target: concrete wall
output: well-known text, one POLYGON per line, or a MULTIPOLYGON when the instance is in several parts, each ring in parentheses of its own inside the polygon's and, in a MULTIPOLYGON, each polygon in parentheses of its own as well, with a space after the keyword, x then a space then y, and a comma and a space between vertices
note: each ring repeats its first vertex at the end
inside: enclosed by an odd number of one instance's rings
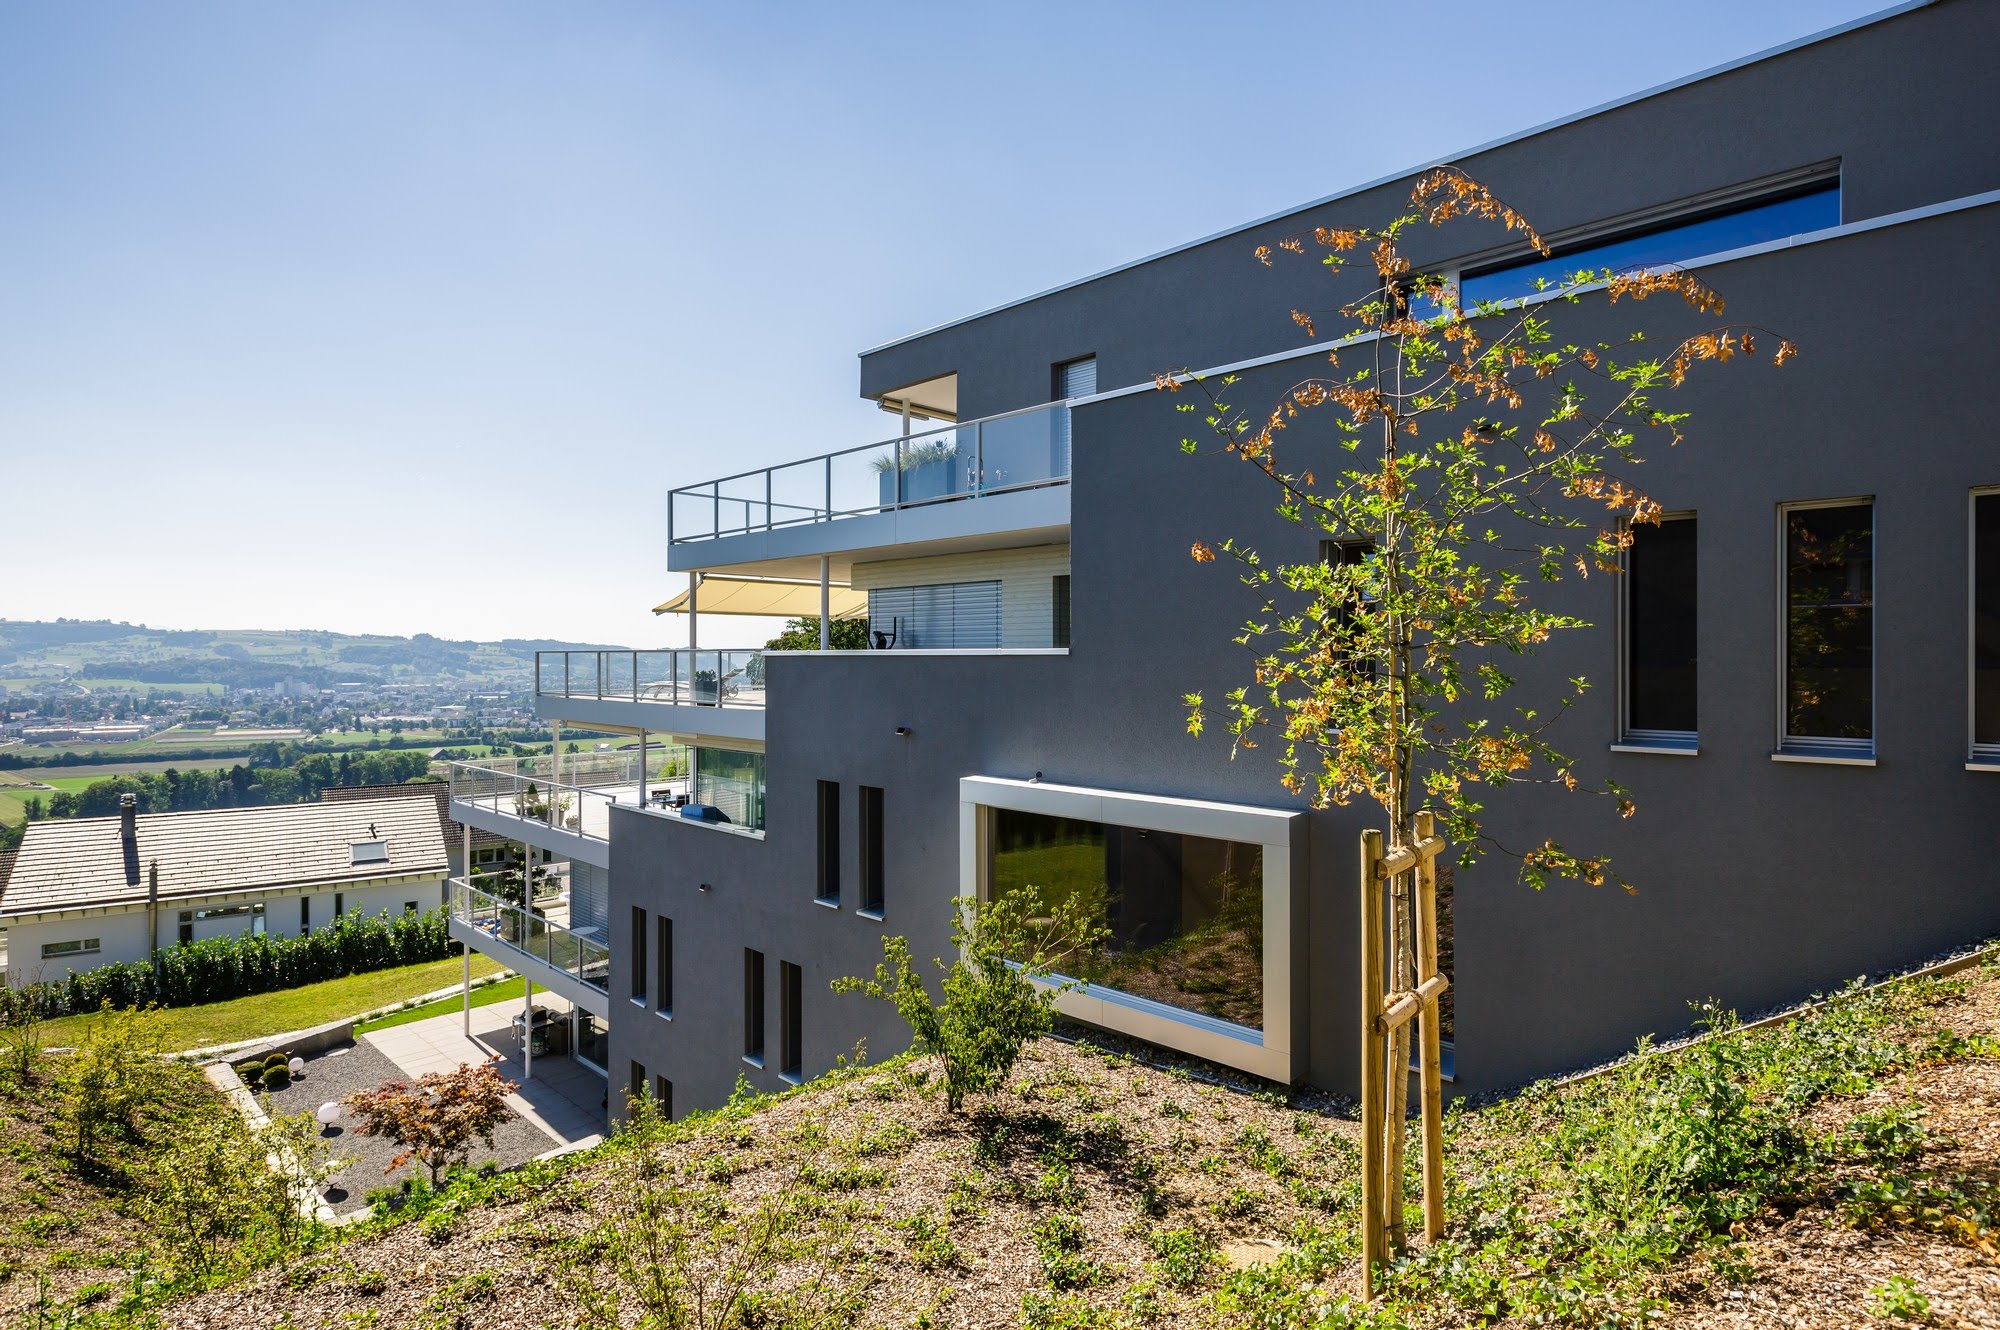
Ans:
POLYGON ((1070 572, 1070 552, 1067 545, 1041 545, 1029 547, 854 564, 851 585, 860 590, 995 580, 1000 581, 1000 645, 1004 648, 1049 648, 1053 643, 1053 578, 1070 572))
MULTIPOLYGON (((1671 404, 1693 413, 1686 443, 1651 450, 1633 478, 1666 505, 1699 514, 1700 755, 1616 754, 1616 579, 1575 577, 1537 594, 1539 604, 1589 621, 1514 668, 1520 705, 1550 705, 1571 675, 1597 682, 1554 735, 1588 780, 1610 775, 1632 789, 1640 813, 1622 822, 1600 800, 1521 789, 1491 796, 1486 829, 1508 847, 1554 839, 1611 857, 1636 892, 1561 883, 1531 892, 1497 855, 1457 874, 1457 1073, 1460 1091, 1495 1088, 1618 1053, 1641 1034, 1685 1029, 1691 1002, 1712 996, 1745 1010, 1785 1001, 2000 931, 2000 775, 1965 770, 1968 490, 2000 483, 2000 445, 1973 386, 2000 375, 1991 311, 2000 307, 2000 207, 1988 206, 1722 264, 1705 274, 1728 298, 1728 317, 1793 336, 1802 354, 1788 367, 1738 362, 1701 373, 1671 404), (1845 769, 1772 762, 1777 713, 1778 505, 1859 494, 1876 501, 1877 766, 1845 769)), ((825 993, 828 979, 872 969, 885 932, 907 934, 919 958, 943 955, 959 860, 956 781, 977 774, 1270 806, 1299 806, 1279 788, 1274 743, 1230 756, 1226 738, 1188 739, 1181 696, 1249 683, 1248 654, 1230 640, 1261 603, 1227 563, 1193 565, 1190 542, 1236 536, 1269 562, 1313 559, 1320 532, 1278 520, 1269 481, 1214 449, 1186 457, 1175 399, 1149 392, 1086 405, 1073 417, 1072 644, 1068 657, 773 657, 769 666, 767 837, 761 843, 623 810, 614 813, 612 919, 636 904, 675 917, 675 1018, 613 1009, 611 1066, 637 1061, 674 1081, 680 1110, 721 1102, 740 1071, 763 1089, 781 1082, 740 1062, 742 948, 766 951, 768 1038, 775 1042, 779 960, 806 966, 806 1074, 813 1075, 863 1037, 876 1055, 900 1048, 906 1033, 885 1006, 825 993), (854 913, 857 784, 886 790, 888 908, 881 922, 854 913), (817 781, 840 782, 844 900, 838 912, 813 903, 817 781)), ((2000 7, 1949 1, 1491 154, 1470 165, 1550 231, 1836 157, 1849 221, 2000 187, 2000 90, 1978 52, 2000 47, 2000 7)), ((1107 389, 1172 365, 1207 365, 1291 346, 1290 307, 1322 303, 1315 264, 1258 268, 1248 248, 1316 220, 1376 220, 1401 191, 1389 188, 865 357, 869 391, 957 369, 968 416, 1045 397, 1049 363, 1096 350, 1107 389)), ((1305 919, 1307 1080, 1350 1092, 1355 1085, 1355 836, 1377 818, 1359 808, 1310 814, 1305 919)), ((1559 313, 1564 341, 1641 325, 1658 345, 1708 322, 1657 300, 1611 311, 1594 298, 1559 313)), ((1233 397, 1259 409, 1312 367, 1304 360, 1250 371, 1233 397)), ((1287 435, 1298 455, 1339 459, 1324 431, 1287 435)))

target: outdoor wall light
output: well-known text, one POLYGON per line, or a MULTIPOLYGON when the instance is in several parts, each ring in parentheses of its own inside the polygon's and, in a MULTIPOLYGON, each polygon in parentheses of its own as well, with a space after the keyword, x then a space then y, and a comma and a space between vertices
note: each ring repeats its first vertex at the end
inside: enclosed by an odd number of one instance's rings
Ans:
POLYGON ((703 893, 709 893, 712 888, 710 883, 706 882, 702 882, 698 884, 698 890, 703 893))
POLYGON ((899 737, 908 737, 911 733, 910 727, 898 725, 895 729, 894 733, 899 737))

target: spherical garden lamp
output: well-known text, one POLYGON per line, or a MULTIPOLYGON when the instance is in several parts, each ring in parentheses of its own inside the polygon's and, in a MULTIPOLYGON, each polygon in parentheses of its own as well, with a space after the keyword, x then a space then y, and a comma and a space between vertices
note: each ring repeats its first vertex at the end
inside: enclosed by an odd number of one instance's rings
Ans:
POLYGON ((340 1116, 340 1107, 336 1101, 327 1101, 320 1106, 316 1112, 316 1120, 323 1126, 330 1126, 336 1123, 340 1116))
POLYGON ((305 1060, 299 1056, 293 1056, 288 1063, 288 1068, 292 1076, 297 1077, 302 1073, 305 1067, 305 1060))

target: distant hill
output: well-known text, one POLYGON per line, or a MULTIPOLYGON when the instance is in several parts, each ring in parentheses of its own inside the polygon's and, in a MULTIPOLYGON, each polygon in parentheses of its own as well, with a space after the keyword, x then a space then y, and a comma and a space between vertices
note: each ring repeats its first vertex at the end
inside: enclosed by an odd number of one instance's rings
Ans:
POLYGON ((592 649, 590 644, 545 640, 457 641, 423 634, 407 637, 344 634, 320 630, 166 630, 125 623, 86 620, 22 621, 0 619, 0 682, 19 683, 66 678, 131 680, 142 684, 216 683, 235 688, 268 687, 291 678, 322 686, 344 679, 520 687, 531 677, 535 651, 551 649, 592 649))

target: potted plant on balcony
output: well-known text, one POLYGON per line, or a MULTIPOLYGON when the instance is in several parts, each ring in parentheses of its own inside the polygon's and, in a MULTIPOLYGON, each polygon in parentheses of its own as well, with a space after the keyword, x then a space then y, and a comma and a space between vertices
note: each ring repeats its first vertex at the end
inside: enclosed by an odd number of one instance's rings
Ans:
POLYGON ((719 703, 720 693, 720 682, 718 672, 712 669, 697 669, 693 675, 692 686, 693 700, 696 705, 715 705, 719 703))
POLYGON ((944 497, 960 488, 956 482, 960 451, 954 443, 935 440, 904 447, 900 453, 900 498, 898 492, 898 456, 892 453, 876 458, 872 464, 878 473, 881 505, 886 507, 944 497))

